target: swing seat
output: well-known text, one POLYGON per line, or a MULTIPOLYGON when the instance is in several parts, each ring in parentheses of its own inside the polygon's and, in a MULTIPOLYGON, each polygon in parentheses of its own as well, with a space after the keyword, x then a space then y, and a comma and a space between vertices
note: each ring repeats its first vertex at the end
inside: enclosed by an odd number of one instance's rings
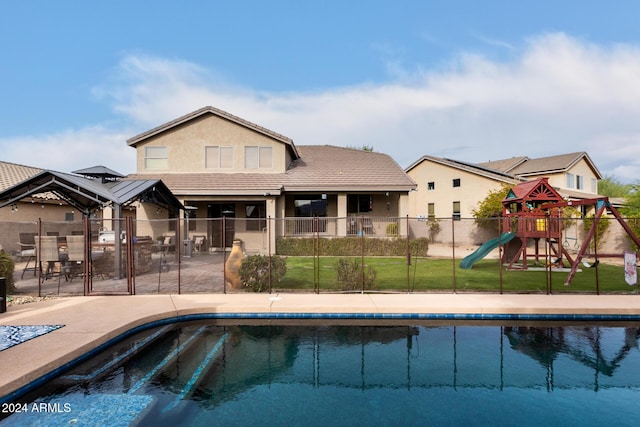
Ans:
POLYGON ((588 263, 587 261, 583 260, 582 263, 583 264, 585 268, 591 268, 595 267, 599 264, 599 260, 594 260, 596 261, 592 264, 588 263))

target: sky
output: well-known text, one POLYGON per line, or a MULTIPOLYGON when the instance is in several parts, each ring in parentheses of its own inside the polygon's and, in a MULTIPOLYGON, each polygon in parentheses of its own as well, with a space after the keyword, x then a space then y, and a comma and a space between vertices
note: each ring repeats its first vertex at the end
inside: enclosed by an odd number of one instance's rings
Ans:
POLYGON ((293 139, 296 145, 324 144, 361 148, 365 146, 389 155, 404 169, 426 154, 474 163, 519 156, 538 157, 586 151, 602 174, 624 183, 636 183, 640 175, 640 5, 637 0, 521 0, 286 1, 162 1, 0 0, 0 160, 64 172, 101 165, 125 174, 135 173, 135 150, 125 143, 129 138, 205 106, 214 106, 293 139))

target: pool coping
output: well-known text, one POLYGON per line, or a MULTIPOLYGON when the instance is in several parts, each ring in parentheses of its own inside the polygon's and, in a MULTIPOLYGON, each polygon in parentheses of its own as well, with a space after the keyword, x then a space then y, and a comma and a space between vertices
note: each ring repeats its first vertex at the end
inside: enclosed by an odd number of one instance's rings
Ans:
POLYGON ((9 307, 7 313, 0 313, 0 325, 34 325, 61 324, 65 326, 47 334, 22 343, 0 352, 0 364, 3 373, 0 377, 0 402, 11 402, 30 390, 102 348, 138 330, 176 321, 202 319, 250 319, 413 320, 536 321, 640 321, 640 297, 634 295, 434 294, 211 294, 73 297, 54 299, 9 307))

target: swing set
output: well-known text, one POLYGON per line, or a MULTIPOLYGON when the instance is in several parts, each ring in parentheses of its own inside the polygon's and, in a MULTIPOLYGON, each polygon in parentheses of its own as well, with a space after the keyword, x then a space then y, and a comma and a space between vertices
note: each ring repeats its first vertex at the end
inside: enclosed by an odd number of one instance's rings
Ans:
MULTIPOLYGON (((548 177, 529 181, 514 186, 503 200, 503 211, 502 232, 513 232, 517 236, 506 245, 502 260, 509 270, 527 270, 527 259, 534 257, 537 263, 540 259, 540 242, 544 242, 546 250, 550 257, 545 257, 552 265, 563 266, 565 258, 571 267, 565 285, 569 286, 581 264, 586 268, 597 267, 599 262, 598 257, 624 257, 624 254, 598 254, 596 249, 592 255, 587 253, 592 241, 596 238, 596 232, 599 220, 607 212, 614 216, 635 244, 640 248, 640 240, 606 197, 580 200, 565 200, 548 182, 548 177), (570 245, 567 238, 562 243, 563 223, 563 208, 579 206, 595 206, 595 215, 591 226, 574 258, 567 250, 570 245), (530 239, 533 240, 534 254, 528 253, 530 239), (589 263, 583 258, 592 256, 596 257, 594 263, 589 263)), ((577 232, 573 247, 578 247, 577 232)))

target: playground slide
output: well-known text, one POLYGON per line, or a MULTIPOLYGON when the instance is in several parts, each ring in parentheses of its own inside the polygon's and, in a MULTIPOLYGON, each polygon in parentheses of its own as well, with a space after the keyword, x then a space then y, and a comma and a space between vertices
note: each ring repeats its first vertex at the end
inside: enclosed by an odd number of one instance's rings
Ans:
POLYGON ((499 246, 508 242, 514 238, 517 234, 510 232, 505 232, 500 236, 490 240, 481 245, 478 249, 469 255, 464 258, 460 263, 460 269, 471 269, 474 263, 483 258, 491 251, 499 246))

